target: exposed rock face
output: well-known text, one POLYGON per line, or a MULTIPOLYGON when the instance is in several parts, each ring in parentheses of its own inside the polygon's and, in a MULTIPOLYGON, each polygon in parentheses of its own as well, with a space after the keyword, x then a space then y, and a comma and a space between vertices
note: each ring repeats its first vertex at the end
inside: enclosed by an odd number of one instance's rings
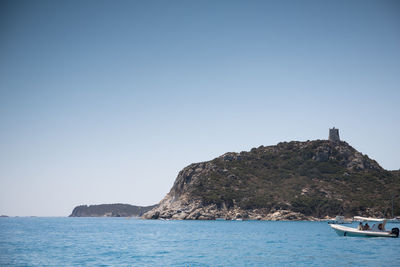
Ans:
POLYGON ((143 207, 139 206, 135 206, 127 204, 103 204, 99 205, 89 205, 91 206, 83 205, 75 207, 69 217, 121 217, 142 216, 146 212, 156 207, 157 205, 143 207))
POLYGON ((390 203, 387 192, 400 193, 400 177, 381 168, 378 163, 357 151, 345 142, 334 142, 318 140, 316 141, 281 143, 275 146, 253 148, 250 152, 232 153, 227 153, 211 161, 192 164, 183 169, 178 175, 170 191, 157 207, 146 213, 143 217, 149 219, 170 219, 213 220, 218 218, 231 219, 286 220, 313 220, 321 218, 333 217, 339 214, 350 216, 357 215, 383 216, 389 212, 390 203))

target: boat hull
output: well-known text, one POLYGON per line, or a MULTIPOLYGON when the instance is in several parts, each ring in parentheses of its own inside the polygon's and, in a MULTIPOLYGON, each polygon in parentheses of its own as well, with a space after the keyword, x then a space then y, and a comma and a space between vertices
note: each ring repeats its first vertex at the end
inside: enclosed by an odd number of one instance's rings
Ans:
POLYGON ((343 236, 362 237, 397 237, 396 235, 391 233, 392 232, 380 231, 372 231, 360 230, 353 228, 340 225, 331 224, 330 226, 332 227, 339 236, 343 236))

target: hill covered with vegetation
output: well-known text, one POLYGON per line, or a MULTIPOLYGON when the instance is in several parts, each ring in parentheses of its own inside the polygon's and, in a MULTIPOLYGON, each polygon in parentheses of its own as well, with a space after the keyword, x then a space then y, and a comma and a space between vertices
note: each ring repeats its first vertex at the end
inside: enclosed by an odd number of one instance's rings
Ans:
POLYGON ((394 215, 400 214, 400 176, 398 171, 386 171, 375 161, 359 152, 345 142, 333 142, 325 140, 302 142, 283 142, 273 146, 253 148, 250 152, 228 153, 207 162, 191 164, 180 172, 171 190, 156 208, 145 214, 144 218, 200 219, 233 218, 267 219, 319 219, 338 215, 353 216, 357 215, 374 216, 390 216, 392 212, 392 197, 394 197, 394 215))

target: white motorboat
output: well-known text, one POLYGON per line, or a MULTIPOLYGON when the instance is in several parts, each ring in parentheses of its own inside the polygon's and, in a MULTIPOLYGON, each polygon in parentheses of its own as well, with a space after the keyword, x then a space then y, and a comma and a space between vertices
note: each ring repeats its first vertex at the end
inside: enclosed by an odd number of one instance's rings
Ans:
POLYGON ((335 231, 339 236, 345 236, 368 237, 399 237, 399 228, 393 228, 389 231, 385 231, 385 226, 388 220, 384 219, 371 218, 361 217, 358 216, 353 219, 360 221, 360 225, 358 229, 356 228, 335 224, 330 225, 335 231), (365 221, 368 226, 368 222, 373 223, 372 227, 368 227, 367 230, 364 225, 361 224, 365 221), (365 227, 363 231, 360 226, 365 227))

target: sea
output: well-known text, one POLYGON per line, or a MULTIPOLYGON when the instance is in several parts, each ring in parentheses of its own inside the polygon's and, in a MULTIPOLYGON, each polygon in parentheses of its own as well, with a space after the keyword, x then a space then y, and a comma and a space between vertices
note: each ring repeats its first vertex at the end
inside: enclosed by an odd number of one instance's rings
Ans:
MULTIPOLYGON (((144 220, 132 218, 68 218, 10 217, 0 219, 0 266, 400 266, 400 238, 370 238, 338 236, 326 222, 223 221, 178 221, 144 220)), ((399 226, 387 224, 387 228, 399 226)))

